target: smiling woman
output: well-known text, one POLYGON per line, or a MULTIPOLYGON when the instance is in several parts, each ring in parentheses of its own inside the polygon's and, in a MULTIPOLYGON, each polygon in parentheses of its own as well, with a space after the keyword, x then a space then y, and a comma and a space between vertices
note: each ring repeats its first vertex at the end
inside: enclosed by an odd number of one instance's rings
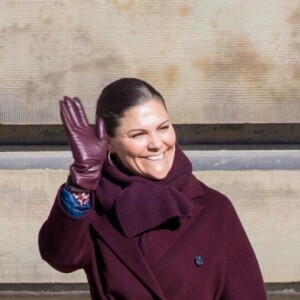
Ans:
POLYGON ((254 252, 232 204, 225 196, 201 183, 192 173, 192 165, 176 141, 176 136, 163 97, 149 84, 139 79, 123 78, 108 85, 102 92, 98 100, 95 133, 90 127, 79 99, 65 97, 60 103, 62 120, 67 133, 74 160, 71 166, 68 180, 60 188, 49 216, 39 232, 39 244, 41 256, 52 266, 62 272, 71 272, 81 268, 86 272, 92 299, 105 299, 146 300, 150 299, 173 300, 197 299, 208 300, 267 300, 262 277, 254 252))
POLYGON ((124 166, 134 173, 146 177, 156 179, 163 179, 168 173, 173 163, 175 152, 175 145, 176 139, 174 129, 169 119, 168 113, 160 101, 153 99, 139 105, 128 109, 120 120, 120 125, 116 128, 114 137, 109 137, 109 150, 117 155, 124 166))

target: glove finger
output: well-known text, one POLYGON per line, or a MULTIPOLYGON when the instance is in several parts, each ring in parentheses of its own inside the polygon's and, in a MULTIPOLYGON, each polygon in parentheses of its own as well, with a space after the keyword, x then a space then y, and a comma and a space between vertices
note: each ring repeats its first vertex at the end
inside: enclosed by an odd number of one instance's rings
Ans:
POLYGON ((106 132, 105 124, 103 119, 98 117, 96 120, 96 125, 95 130, 97 137, 101 140, 107 139, 107 135, 106 132))
POLYGON ((60 113, 61 119, 63 123, 64 127, 68 134, 69 136, 73 127, 73 123, 72 120, 69 115, 68 108, 65 102, 66 101, 61 100, 59 101, 60 109, 60 113))
POLYGON ((78 121, 82 126, 88 127, 90 126, 88 120, 83 106, 79 98, 78 97, 74 97, 76 98, 73 98, 73 101, 76 106, 77 109, 78 121))
POLYGON ((64 96, 64 102, 66 105, 66 109, 68 113, 69 117, 69 118, 72 122, 73 126, 73 128, 82 126, 81 125, 81 123, 79 121, 80 116, 79 118, 78 108, 76 104, 73 100, 66 96, 64 96))

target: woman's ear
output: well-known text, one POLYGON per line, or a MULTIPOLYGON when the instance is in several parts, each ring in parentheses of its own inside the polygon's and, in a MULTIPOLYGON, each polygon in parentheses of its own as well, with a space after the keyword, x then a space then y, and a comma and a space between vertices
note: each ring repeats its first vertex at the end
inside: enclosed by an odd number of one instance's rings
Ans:
POLYGON ((115 152, 112 141, 111 136, 110 138, 107 134, 108 147, 108 151, 112 153, 114 153, 115 152))

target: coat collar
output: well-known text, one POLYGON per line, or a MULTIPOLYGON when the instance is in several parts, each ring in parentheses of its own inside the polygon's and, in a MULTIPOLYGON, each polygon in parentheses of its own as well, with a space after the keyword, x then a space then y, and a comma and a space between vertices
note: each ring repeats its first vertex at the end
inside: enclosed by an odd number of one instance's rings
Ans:
POLYGON ((182 191, 188 198, 193 199, 203 196, 205 193, 199 180, 192 174, 189 179, 184 188, 182 191))

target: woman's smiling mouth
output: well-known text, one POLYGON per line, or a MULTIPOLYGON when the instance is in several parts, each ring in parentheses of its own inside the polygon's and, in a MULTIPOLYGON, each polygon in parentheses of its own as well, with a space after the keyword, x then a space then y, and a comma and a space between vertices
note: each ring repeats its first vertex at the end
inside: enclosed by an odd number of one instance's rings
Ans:
POLYGON ((151 161, 155 161, 163 159, 164 155, 164 153, 162 153, 158 155, 143 157, 146 159, 151 161))

